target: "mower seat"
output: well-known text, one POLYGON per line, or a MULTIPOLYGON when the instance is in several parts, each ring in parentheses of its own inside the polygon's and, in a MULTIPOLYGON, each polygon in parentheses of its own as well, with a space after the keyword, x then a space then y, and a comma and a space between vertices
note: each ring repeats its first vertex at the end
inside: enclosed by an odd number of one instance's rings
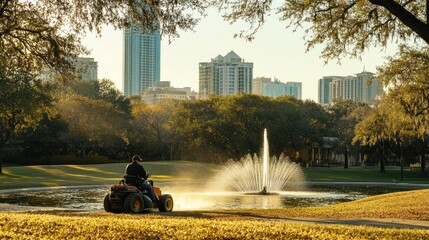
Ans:
POLYGON ((142 181, 140 177, 132 175, 124 175, 124 178, 125 184, 130 185, 136 186, 136 187, 140 186, 140 182, 142 181))

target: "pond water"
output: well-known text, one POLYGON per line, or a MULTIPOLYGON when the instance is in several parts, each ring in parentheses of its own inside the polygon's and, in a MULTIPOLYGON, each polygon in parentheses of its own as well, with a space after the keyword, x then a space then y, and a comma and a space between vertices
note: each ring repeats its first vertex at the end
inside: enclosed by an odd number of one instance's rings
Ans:
MULTIPOLYGON (((173 186, 166 184, 160 187, 164 193, 172 194, 175 205, 174 210, 214 210, 212 209, 253 208, 267 209, 274 208, 286 208, 316 206, 320 206, 327 205, 355 200, 378 194, 400 191, 402 189, 373 187, 348 187, 344 186, 338 187, 309 187, 304 191, 287 191, 279 192, 278 195, 248 195, 243 193, 231 192, 206 192, 201 188, 194 186, 173 186)), ((95 187, 88 189, 67 189, 32 192, 26 192, 6 194, 0 194, 0 203, 6 203, 27 206, 54 207, 80 210, 103 211, 103 198, 109 191, 109 186, 95 187)))

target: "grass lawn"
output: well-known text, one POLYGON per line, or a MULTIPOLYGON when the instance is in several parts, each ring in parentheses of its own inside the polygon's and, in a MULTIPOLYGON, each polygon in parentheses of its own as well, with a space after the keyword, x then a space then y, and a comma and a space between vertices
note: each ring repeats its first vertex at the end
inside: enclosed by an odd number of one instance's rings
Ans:
POLYGON ((302 208, 294 209, 260 210, 256 209, 219 211, 198 211, 163 213, 156 213, 141 215, 102 213, 47 212, 23 213, 0 213, 0 239, 37 239, 41 238, 50 239, 72 238, 79 239, 426 239, 429 234, 429 230, 380 228, 363 226, 330 225, 307 223, 293 223, 281 220, 293 217, 339 218, 395 218, 425 220, 429 220, 429 201, 427 197, 429 190, 416 190, 382 195, 347 203, 323 207, 302 208))
MULTIPOLYGON (((111 164, 77 165, 47 165, 25 166, 17 166, 3 167, 3 174, 0 174, 0 190, 5 189, 21 188, 42 187, 72 186, 87 185, 111 185, 116 183, 121 180, 127 163, 115 163, 111 164)), ((190 182, 201 181, 208 176, 211 176, 215 171, 216 167, 210 164, 204 164, 185 161, 175 161, 173 162, 147 162, 143 163, 145 169, 151 173, 151 179, 155 181, 171 181, 190 182)))
MULTIPOLYGON (((282 221, 291 218, 348 219, 392 218, 429 221, 429 190, 416 190, 380 195, 351 202, 321 207, 282 209, 250 209, 203 211, 193 211, 136 215, 93 212, 82 213, 66 212, 44 212, 22 213, 0 212, 0 239, 67 239, 71 238, 80 239, 237 239, 427 239, 429 230, 403 229, 388 229, 362 226, 324 225, 308 223, 301 224, 282 221)), ((0 189, 25 187, 110 184, 115 183, 121 179, 126 163, 114 164, 43 166, 9 166, 3 168, 4 174, 0 174, 0 189)), ((191 182, 202 181, 216 172, 218 166, 184 161, 174 162, 144 162, 145 168, 151 172, 155 181, 170 181, 191 182)), ((387 173, 379 173, 377 169, 308 168, 304 170, 308 181, 371 181, 394 182, 400 172, 396 169, 387 169, 387 173)), ((416 175, 415 179, 406 177, 405 182, 416 183, 429 183, 416 175)))
POLYGON ((429 174, 427 173, 424 175, 418 170, 411 171, 408 167, 404 169, 404 178, 402 182, 400 179, 400 168, 387 168, 385 173, 380 172, 378 167, 370 168, 353 168, 345 169, 340 167, 338 168, 303 168, 306 177, 308 181, 329 182, 385 182, 396 183, 400 182, 411 183, 429 183, 429 174))
MULTIPOLYGON (((118 182, 123 176, 125 167, 127 163, 113 163, 111 164, 73 165, 47 165, 25 166, 7 166, 3 167, 3 174, 0 174, 0 190, 5 189, 21 188, 42 187, 70 186, 81 185, 110 185, 118 182)), ((304 173, 307 181, 320 182, 382 182, 397 183, 401 182, 408 183, 429 183, 429 176, 422 177, 420 171, 411 171, 406 168, 404 181, 399 181, 400 171, 396 168, 388 168, 385 173, 380 173, 378 168, 303 168, 304 173)), ((202 182, 206 179, 214 174, 220 167, 213 164, 198 163, 187 161, 160 161, 158 162, 144 162, 143 164, 146 170, 151 172, 153 181, 174 181, 186 183, 189 182, 202 182)))

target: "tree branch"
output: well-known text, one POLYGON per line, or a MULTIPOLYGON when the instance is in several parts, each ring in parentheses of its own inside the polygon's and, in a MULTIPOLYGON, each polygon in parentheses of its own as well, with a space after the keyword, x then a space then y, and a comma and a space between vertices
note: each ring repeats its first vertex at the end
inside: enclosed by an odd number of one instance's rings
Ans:
MULTIPOLYGON (((427 24, 420 20, 397 2, 393 0, 368 0, 374 4, 383 7, 399 19, 403 23, 419 35, 425 42, 429 44, 429 28, 427 24)), ((426 8, 426 14, 428 11, 426 8)), ((425 1, 428 2, 429 0, 425 1)))
POLYGON ((5 0, 1 1, 3 2, 0 8, 0 18, 2 18, 6 8, 7 8, 10 0, 5 0))

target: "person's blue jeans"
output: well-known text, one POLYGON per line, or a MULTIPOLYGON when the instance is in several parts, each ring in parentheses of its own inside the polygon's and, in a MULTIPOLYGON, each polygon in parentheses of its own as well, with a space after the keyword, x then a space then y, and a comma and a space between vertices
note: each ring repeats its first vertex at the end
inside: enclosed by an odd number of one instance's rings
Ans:
POLYGON ((150 185, 144 182, 141 182, 141 189, 146 190, 148 193, 150 198, 153 202, 157 202, 157 198, 156 198, 152 188, 150 185))

